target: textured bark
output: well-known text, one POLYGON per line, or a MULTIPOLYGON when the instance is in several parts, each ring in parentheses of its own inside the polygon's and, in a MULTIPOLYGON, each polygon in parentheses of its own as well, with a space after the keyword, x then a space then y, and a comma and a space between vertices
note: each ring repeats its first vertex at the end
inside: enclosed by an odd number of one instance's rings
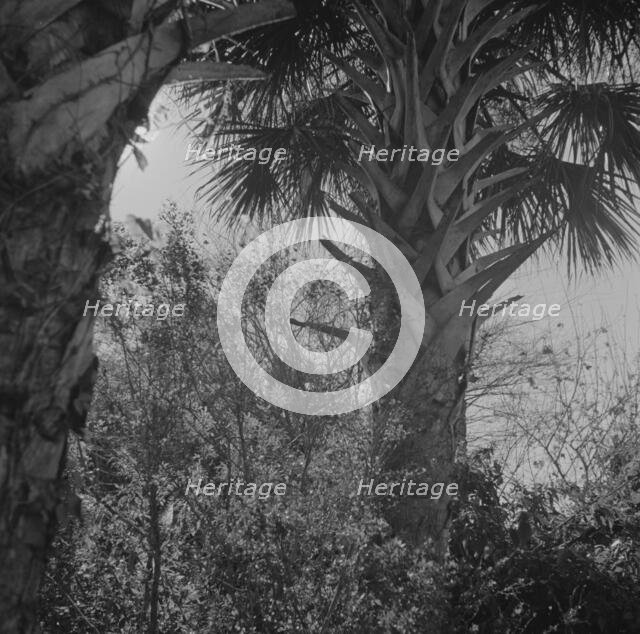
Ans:
MULTIPOLYGON (((374 407, 375 429, 400 427, 404 434, 382 453, 382 475, 385 481, 455 482, 455 457, 464 453, 465 432, 464 415, 465 370, 475 324, 471 315, 458 316, 462 302, 486 303, 494 292, 547 237, 511 247, 475 260, 471 245, 480 226, 521 190, 522 183, 512 181, 519 176, 511 169, 479 185, 475 173, 488 157, 515 137, 520 130, 494 126, 478 116, 480 100, 487 92, 523 72, 524 50, 484 64, 473 64, 477 52, 492 39, 500 37, 532 11, 507 4, 490 7, 491 3, 475 0, 408 1, 400 4, 381 0, 375 3, 375 11, 355 0, 356 9, 375 46, 375 55, 359 54, 359 66, 335 60, 360 94, 341 97, 341 104, 362 144, 390 151, 407 147, 458 150, 460 159, 436 165, 426 162, 362 160, 354 173, 364 190, 351 196, 361 217, 369 219, 372 227, 393 241, 410 261, 421 284, 427 316, 425 334, 419 356, 403 384, 374 407)), ((404 495, 385 501, 386 514, 395 532, 416 547, 431 539, 441 557, 446 551, 449 497, 443 495, 440 500, 404 495)), ((372 302, 375 345, 373 371, 385 361, 395 340, 400 312, 392 292, 382 284, 372 302)), ((354 215, 334 202, 334 211, 348 218, 354 215)))
POLYGON ((161 546, 161 538, 159 522, 159 514, 160 510, 157 498, 157 489, 155 484, 149 483, 148 488, 149 515, 148 538, 148 543, 152 564, 152 572, 150 581, 149 602, 149 618, 147 628, 147 634, 157 634, 159 630, 158 615, 160 594, 159 593, 161 574, 162 557, 161 546))
MULTIPOLYGON (((45 564, 46 552, 57 523, 69 512, 61 484, 67 436, 70 430, 81 431, 89 402, 96 366, 92 349, 92 319, 82 317, 85 299, 97 297, 97 276, 107 253, 101 233, 95 230, 105 203, 99 191, 89 199, 77 193, 82 184, 75 176, 58 180, 55 186, 43 187, 40 179, 27 179, 18 191, 0 193, 5 211, 2 217, 3 263, 0 281, 0 344, 3 352, 0 361, 0 632, 35 632, 36 595, 45 564)), ((117 155, 113 153, 97 179, 111 180, 117 155)))
MULTIPOLYGON (((401 405, 404 436, 385 456, 384 471, 390 481, 412 480, 418 482, 449 484, 456 481, 456 461, 464 457, 466 432, 464 411, 465 365, 471 329, 470 325, 465 332, 455 332, 456 344, 459 352, 452 358, 449 347, 441 338, 437 338, 418 358, 396 396, 401 405)), ((444 494, 438 500, 420 497, 402 497, 387 507, 386 516, 396 534, 412 545, 420 545, 430 541, 437 555, 441 557, 446 553, 451 498, 444 494)), ((381 410, 384 416, 388 418, 388 412, 381 410)))
MULTIPOLYGON (((473 331, 473 321, 454 319, 442 329, 435 328, 429 315, 427 321, 427 342, 400 386, 374 406, 374 429, 392 432, 393 441, 380 444, 378 451, 380 458, 380 480, 386 482, 424 482, 430 485, 436 482, 447 484, 455 482, 456 460, 464 457, 466 433, 464 413, 464 396, 466 384, 466 364, 473 331), (399 430, 401 434, 399 440, 394 436, 399 430)), ((446 551, 450 498, 443 494, 438 500, 406 495, 382 499, 382 509, 395 534, 413 546, 420 546, 430 542, 437 556, 444 557, 446 551)), ((385 362, 397 338, 399 308, 395 296, 380 279, 374 286, 373 310, 374 334, 377 366, 385 362)))
MULTIPOLYGON (((152 97, 185 48, 184 24, 167 18, 167 9, 179 4, 150 1, 116 2, 57 0, 0 1, 0 351, 0 634, 37 633, 37 596, 46 561, 47 551, 58 522, 76 506, 66 501, 62 483, 68 432, 82 433, 97 366, 92 350, 92 318, 82 316, 86 300, 96 301, 98 277, 110 254, 107 215, 111 187, 120 155, 135 127, 145 118, 152 97)), ((282 0, 270 0, 231 11, 210 12, 185 27, 193 33, 192 44, 293 16, 292 6, 282 0)))
MULTIPOLYGON (((82 317, 85 299, 97 297, 97 279, 109 253, 103 216, 106 212, 117 161, 126 141, 121 133, 109 139, 116 126, 126 131, 128 123, 126 107, 122 107, 90 145, 75 147, 71 153, 46 169, 18 170, 17 163, 23 147, 12 145, 8 139, 15 130, 19 102, 26 91, 45 82, 59 70, 76 62, 81 54, 71 46, 61 50, 54 37, 84 26, 86 31, 70 42, 79 47, 88 47, 91 37, 102 40, 109 35, 104 30, 114 28, 114 39, 120 34, 114 23, 95 11, 77 6, 70 11, 39 16, 46 27, 30 38, 22 36, 29 20, 14 31, 3 25, 4 32, 15 33, 16 46, 6 56, 5 99, 0 107, 0 171, 0 263, 0 530, 0 633, 36 632, 37 594, 46 563, 46 554, 58 522, 69 512, 62 485, 68 431, 81 431, 90 399, 96 365, 92 349, 92 319, 82 317)), ((41 4, 30 3, 30 7, 42 9, 41 4)), ((67 5, 58 3, 60 11, 67 5)))

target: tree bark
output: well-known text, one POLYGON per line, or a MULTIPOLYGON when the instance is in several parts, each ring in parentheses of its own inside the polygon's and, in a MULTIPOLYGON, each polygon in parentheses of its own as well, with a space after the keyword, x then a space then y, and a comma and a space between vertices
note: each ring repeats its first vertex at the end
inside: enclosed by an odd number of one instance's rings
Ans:
MULTIPOLYGON (((431 499, 431 486, 436 483, 450 484, 456 482, 456 461, 464 457, 466 433, 464 406, 467 349, 471 334, 471 326, 464 332, 456 331, 455 346, 459 352, 452 357, 446 333, 441 334, 418 358, 395 397, 401 404, 401 423, 404 436, 385 454, 383 466, 386 479, 396 482, 401 480, 429 483, 429 495, 425 497, 405 495, 393 500, 386 508, 386 516, 395 533, 414 547, 430 543, 437 558, 443 558, 447 550, 451 497, 444 493, 437 499, 431 499)), ((377 413, 389 419, 389 411, 385 408, 377 413)))
MULTIPOLYGON (((473 321, 456 316, 441 328, 436 327, 428 313, 424 348, 419 353, 411 369, 399 386, 375 406, 373 412, 373 425, 387 440, 381 443, 378 456, 381 482, 390 483, 400 482, 428 483, 429 495, 425 497, 412 495, 406 493, 384 499, 382 504, 384 513, 395 534, 413 547, 430 543, 437 557, 443 558, 446 553, 450 498, 444 493, 437 499, 431 499, 431 485, 437 482, 446 485, 455 482, 455 461, 464 455, 466 434, 464 407, 466 380, 466 364, 472 343, 473 321)), ((372 300, 372 315, 376 366, 383 364, 389 355, 397 337, 400 310, 394 293, 378 277, 372 300)))
MULTIPOLYGON (((375 2, 375 10, 354 0, 360 20, 375 44, 375 55, 359 55, 359 66, 335 61, 356 88, 357 97, 340 97, 341 107, 352 123, 357 142, 391 152, 389 160, 358 160, 359 171, 347 168, 363 187, 351 196, 360 218, 367 218, 373 228, 394 242, 408 259, 422 287, 427 320, 419 357, 401 385, 374 408, 374 430, 395 429, 381 459, 381 474, 386 482, 454 482, 456 457, 465 446, 464 410, 465 372, 476 321, 470 314, 460 315, 461 302, 483 304, 548 236, 497 250, 478 258, 472 245, 482 225, 525 186, 513 181, 513 169, 482 180, 475 175, 491 154, 508 143, 520 130, 492 124, 492 119, 479 115, 479 103, 487 92, 524 72, 525 50, 498 52, 490 62, 476 63, 477 52, 493 38, 500 38, 534 9, 507 4, 500 7, 472 0, 443 0, 439 2, 375 2), (440 162, 393 159, 393 152, 411 147, 444 153, 440 162)), ((431 539, 440 557, 446 552, 449 495, 436 500, 403 494, 385 501, 386 515, 396 534, 418 547, 431 539)), ((400 310, 392 292, 382 283, 371 303, 375 347, 373 371, 387 359, 398 331, 400 310)), ((333 201, 332 208, 337 214, 354 220, 354 213, 333 201)))
POLYGON ((45 556, 57 523, 69 512, 62 500, 62 480, 68 431, 82 431, 91 393, 96 366, 92 348, 92 318, 82 316, 86 299, 97 299, 98 274, 108 255, 104 231, 96 229, 107 202, 108 185, 114 174, 118 153, 114 151, 98 164, 92 164, 91 182, 80 181, 77 174, 53 176, 49 185, 38 177, 13 184, 14 190, 2 186, 2 269, 0 279, 0 345, 3 352, 0 358, 0 632, 35 632, 36 597, 45 564, 45 556), (77 190, 88 184, 96 186, 91 196, 85 196, 77 190))
POLYGON ((293 6, 283 0, 268 0, 230 10, 209 11, 196 19, 174 20, 167 17, 181 2, 70 0, 6 0, 0 4, 0 351, 0 634, 37 633, 37 597, 46 562, 46 554, 59 520, 69 512, 63 501, 62 481, 68 432, 82 432, 96 372, 96 361, 92 351, 92 314, 83 315, 86 300, 95 303, 100 272, 111 254, 108 239, 108 205, 117 162, 130 136, 146 116, 151 99, 187 46, 293 17, 293 6))
POLYGON ((150 582, 149 607, 149 617, 147 630, 147 634, 158 634, 159 628, 159 593, 161 574, 162 555, 161 550, 161 538, 159 522, 159 513, 160 511, 157 496, 157 488, 155 484, 149 482, 148 487, 148 496, 149 508, 148 545, 150 550, 152 561, 152 573, 150 582))

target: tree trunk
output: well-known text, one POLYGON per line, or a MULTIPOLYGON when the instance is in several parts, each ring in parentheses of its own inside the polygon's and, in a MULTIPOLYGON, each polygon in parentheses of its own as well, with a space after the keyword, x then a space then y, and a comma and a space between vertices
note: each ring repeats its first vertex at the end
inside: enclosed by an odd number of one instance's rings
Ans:
MULTIPOLYGON (((470 326, 466 332, 455 332, 457 353, 452 357, 450 344, 445 333, 438 337, 418 358, 396 395, 401 404, 403 436, 386 454, 383 465, 386 478, 390 481, 412 480, 429 484, 429 496, 423 497, 405 495, 394 500, 386 509, 386 516, 395 533, 414 547, 430 541, 436 555, 441 558, 446 554, 451 497, 444 493, 437 499, 431 499, 431 484, 442 483, 446 486, 456 481, 456 460, 464 457, 466 433, 464 402, 466 382, 465 362, 471 331, 470 326)), ((384 410, 384 415, 387 419, 390 414, 384 410)))
MULTIPOLYGON (((334 212, 350 219, 368 218, 371 226, 393 242, 409 260, 422 287, 427 320, 420 353, 405 381, 373 409, 375 430, 396 426, 403 433, 382 456, 382 474, 387 482, 409 481, 453 483, 457 450, 465 450, 464 398, 466 367, 477 317, 460 313, 462 302, 483 304, 547 237, 501 249, 478 258, 473 244, 483 225, 524 187, 513 179, 523 172, 509 168, 482 181, 476 175, 490 155, 516 137, 519 130, 495 126, 478 105, 486 93, 522 73, 526 51, 496 53, 478 64, 475 57, 492 38, 501 38, 533 9, 518 10, 511 2, 499 7, 479 0, 405 1, 402 6, 390 1, 375 2, 375 11, 354 0, 361 20, 376 47, 357 55, 358 64, 336 62, 353 83, 356 95, 338 98, 362 146, 387 151, 382 160, 362 158, 359 145, 355 143, 359 169, 345 168, 363 187, 351 196, 359 215, 332 201, 334 212), (429 160, 403 159, 403 148, 429 149, 429 160), (435 161, 435 149, 442 154, 435 161)), ((397 534, 416 546, 431 540, 442 557, 446 549, 449 495, 436 500, 403 494, 385 501, 387 518, 397 534)), ((384 290, 372 300, 376 369, 387 359, 397 331, 400 311, 390 291, 384 290)))
POLYGON ((107 201, 108 184, 113 176, 118 155, 115 151, 104 159, 101 174, 97 165, 92 165, 93 180, 81 184, 75 174, 61 176, 47 187, 40 178, 27 179, 12 191, 2 190, 2 275, 0 279, 0 342, 3 352, 0 358, 0 632, 35 632, 36 596, 44 569, 46 550, 53 536, 56 524, 68 511, 62 497, 62 481, 68 430, 81 431, 90 400, 96 365, 92 349, 93 318, 82 316, 86 299, 97 299, 98 274, 108 254, 103 231, 95 231, 107 201), (95 193, 89 197, 77 191, 87 184, 96 185, 95 193))
POLYGON ((159 593, 161 574, 162 557, 161 546, 161 538, 159 520, 159 515, 160 511, 157 496, 157 488, 155 484, 149 482, 148 486, 149 517, 148 536, 148 544, 152 559, 152 571, 149 598, 149 617, 147 630, 147 634, 158 634, 159 628, 159 593))
MULTIPOLYGON (((450 497, 444 494, 436 499, 431 498, 431 484, 436 483, 450 484, 455 482, 455 460, 464 455, 466 432, 464 414, 464 399, 466 384, 466 362, 472 342, 473 320, 455 318, 442 328, 434 328, 431 316, 427 315, 427 343, 419 353, 411 369, 398 387, 374 407, 374 429, 385 430, 388 440, 382 443, 378 451, 380 463, 380 477, 382 482, 428 483, 429 496, 417 496, 404 493, 383 500, 383 511, 395 534, 411 545, 418 546, 430 542, 436 555, 442 558, 446 552, 450 497)), ((372 316, 377 365, 381 365, 389 355, 397 337, 399 308, 393 294, 380 281, 374 287, 372 316)))
MULTIPOLYGON (((68 432, 82 432, 97 367, 92 350, 93 318, 83 315, 86 302, 96 303, 99 273, 111 254, 108 242, 108 204, 117 162, 135 127, 145 119, 151 98, 187 47, 294 16, 292 6, 282 0, 269 0, 228 10, 207 10, 195 18, 173 19, 169 14, 183 3, 140 0, 107 3, 100 0, 5 0, 0 3, 0 623, 0 634, 37 633, 37 596, 50 543, 58 521, 68 513, 61 487, 68 432)), ((203 69, 216 78, 256 77, 256 71, 208 62, 203 69)), ((190 64, 188 77, 198 72, 198 65, 190 64)))

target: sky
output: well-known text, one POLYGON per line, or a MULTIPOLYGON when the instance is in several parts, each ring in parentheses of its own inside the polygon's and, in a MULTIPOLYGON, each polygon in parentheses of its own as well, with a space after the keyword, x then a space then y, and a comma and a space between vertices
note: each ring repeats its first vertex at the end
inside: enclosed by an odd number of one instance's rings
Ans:
POLYGON ((195 193, 199 180, 191 175, 192 169, 184 160, 190 137, 187 129, 176 127, 174 123, 169 123, 153 133, 149 142, 139 147, 149 163, 144 170, 140 169, 129 147, 122 158, 112 191, 111 210, 111 219, 122 221, 129 214, 156 220, 165 200, 171 199, 182 208, 194 207, 195 193))
MULTIPOLYGON (((626 263, 613 270, 603 272, 594 277, 585 274, 569 280, 564 259, 544 256, 538 261, 532 261, 524 265, 496 294, 495 301, 516 295, 523 295, 521 302, 534 303, 561 304, 560 318, 549 318, 525 325, 533 335, 542 328, 552 330, 558 320, 582 333, 603 326, 608 327, 616 341, 630 353, 640 351, 640 263, 626 263)), ((111 207, 112 220, 123 221, 129 213, 142 218, 156 220, 164 202, 171 199, 182 209, 192 209, 206 217, 207 208, 196 200, 196 188, 202 181, 202 175, 192 175, 193 168, 185 161, 187 146, 195 140, 185 126, 177 126, 176 113, 168 116, 162 125, 151 134, 146 134, 150 141, 140 147, 149 165, 141 171, 131 151, 125 152, 113 188, 111 207)))

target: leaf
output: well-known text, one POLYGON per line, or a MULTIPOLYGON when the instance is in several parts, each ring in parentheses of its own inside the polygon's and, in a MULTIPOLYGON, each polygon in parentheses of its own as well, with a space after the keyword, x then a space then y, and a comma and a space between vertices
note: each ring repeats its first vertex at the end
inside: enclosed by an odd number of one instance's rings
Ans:
POLYGON ((142 151, 135 145, 132 146, 134 156, 136 160, 138 166, 140 170, 144 171, 148 165, 148 161, 146 157, 142 151))
POLYGON ((479 49, 492 39, 499 37, 532 13, 538 9, 534 6, 531 6, 506 17, 503 12, 499 12, 494 18, 486 20, 476 29, 471 34, 468 38, 458 45, 449 53, 447 61, 447 71, 453 74, 458 73, 467 59, 471 62, 479 49))
POLYGON ((362 112, 352 105, 349 100, 340 96, 337 98, 340 106, 348 117, 357 127, 361 133, 364 141, 377 148, 385 148, 385 144, 384 135, 372 124, 369 121, 362 112))
POLYGON ((477 273, 459 285, 431 307, 429 311, 438 324, 444 325, 454 316, 459 313, 462 302, 475 299, 480 303, 487 301, 495 291, 549 236, 545 235, 529 244, 520 245, 520 248, 503 259, 486 269, 477 273))
POLYGON ((453 225, 447 234, 442 247, 442 256, 444 261, 448 262, 456 251, 490 215, 496 212, 502 205, 510 200, 525 188, 527 184, 526 182, 520 182, 487 199, 482 200, 477 203, 463 216, 458 219, 453 225))
POLYGON ((352 0, 360 17, 373 39, 380 52, 386 60, 390 60, 401 57, 403 48, 402 42, 381 25, 378 22, 363 6, 359 0, 352 0))
POLYGON ((427 61, 420 72, 420 80, 421 100, 426 101, 432 88, 443 59, 458 26, 461 14, 468 0, 453 0, 445 6, 447 6, 448 12, 442 11, 440 17, 444 18, 441 26, 442 30, 440 33, 436 44, 431 51, 427 61))
POLYGON ((190 42, 193 47, 223 37, 234 35, 253 29, 293 18, 296 14, 294 6, 289 0, 261 0, 255 3, 240 5, 231 10, 213 11, 202 16, 188 19, 188 27, 190 34, 190 42))

